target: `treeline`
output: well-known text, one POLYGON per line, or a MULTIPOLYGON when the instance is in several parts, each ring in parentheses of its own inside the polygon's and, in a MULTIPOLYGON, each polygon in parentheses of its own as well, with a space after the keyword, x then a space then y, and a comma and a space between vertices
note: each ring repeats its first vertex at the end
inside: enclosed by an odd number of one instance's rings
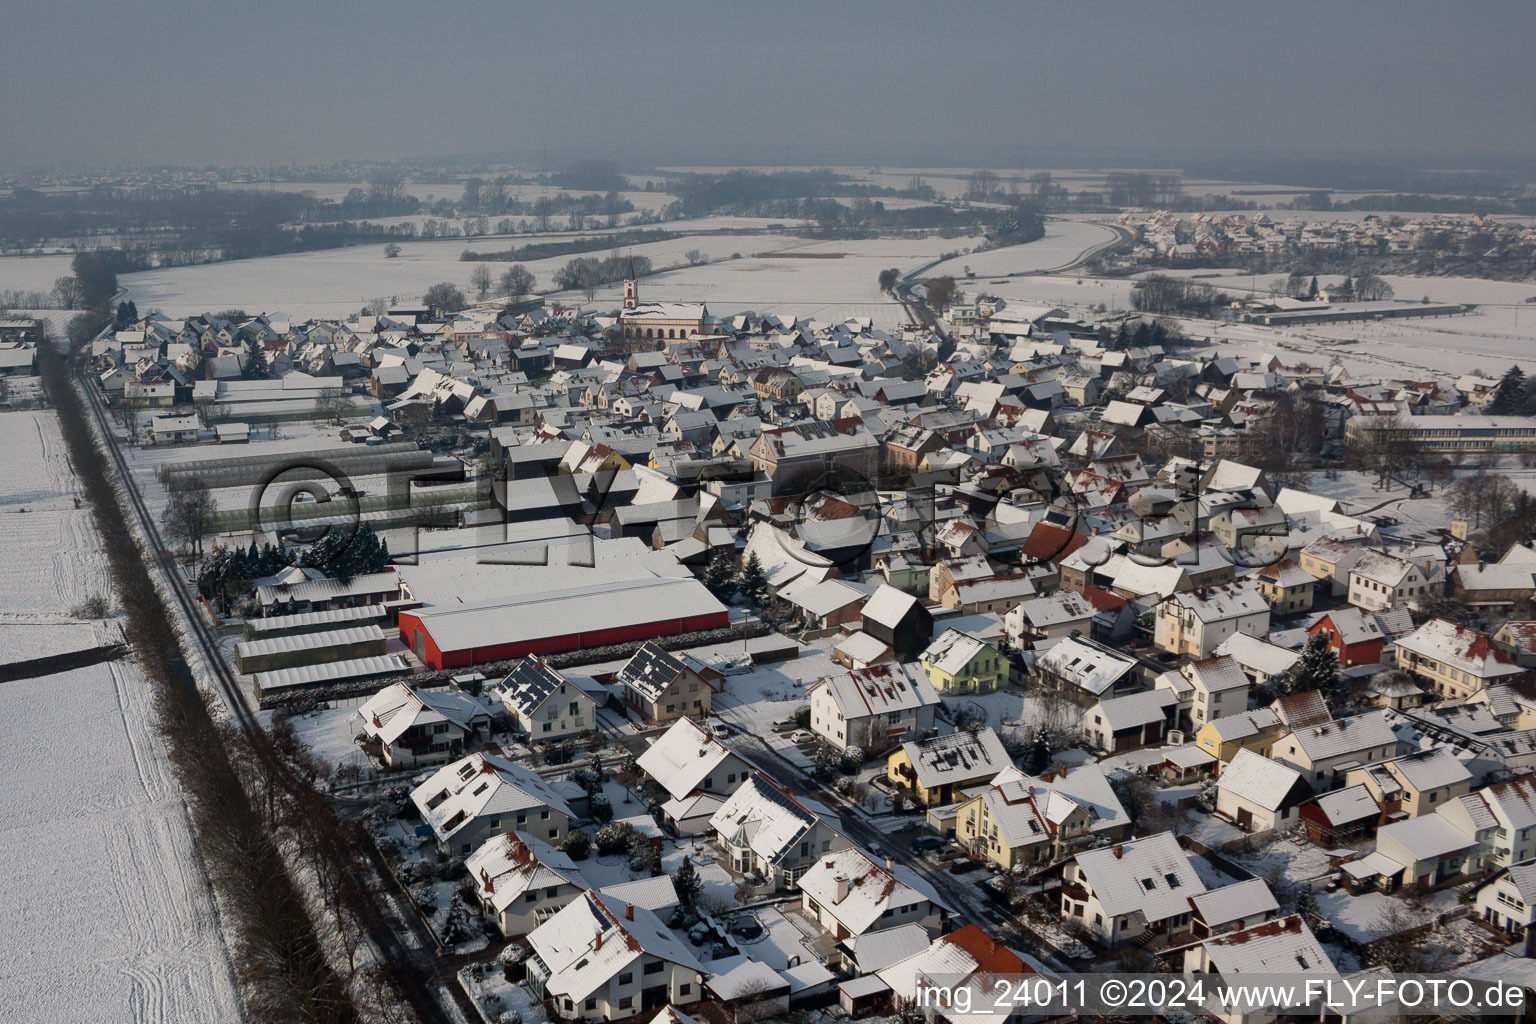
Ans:
POLYGON ((1136 311, 1158 315, 1210 316, 1215 310, 1230 305, 1231 297, 1203 282, 1160 274, 1150 274, 1136 283, 1131 291, 1131 305, 1136 311))
POLYGON ((669 178, 666 190, 678 197, 665 209, 665 216, 671 219, 719 214, 773 217, 799 215, 795 212, 800 200, 842 196, 858 198, 898 197, 934 198, 934 191, 914 177, 906 190, 857 183, 828 169, 814 170, 767 172, 739 170, 725 172, 676 175, 669 178))
POLYGON ((386 235, 412 233, 410 226, 384 227, 349 218, 415 213, 420 203, 388 183, 356 190, 342 203, 317 199, 313 194, 256 190, 151 186, 130 189, 96 188, 79 192, 47 193, 22 188, 0 199, 0 248, 24 250, 52 243, 67 244, 108 238, 129 269, 329 248, 386 235))
POLYGON ((581 290, 590 300, 602 285, 625 280, 631 276, 640 277, 650 274, 653 268, 651 258, 644 256, 624 256, 615 254, 603 258, 579 257, 570 261, 554 273, 553 282, 556 290, 581 290))
POLYGON ((666 241, 682 237, 679 232, 656 229, 625 231, 568 240, 533 243, 505 250, 482 252, 466 250, 460 254, 461 261, 521 262, 654 242, 666 241))

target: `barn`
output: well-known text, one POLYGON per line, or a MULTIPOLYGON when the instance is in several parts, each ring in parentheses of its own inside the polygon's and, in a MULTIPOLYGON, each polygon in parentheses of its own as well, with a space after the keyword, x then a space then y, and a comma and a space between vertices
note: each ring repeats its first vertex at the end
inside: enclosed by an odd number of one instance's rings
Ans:
POLYGON ((400 637, 428 667, 439 670, 539 654, 548 654, 661 637, 728 626, 730 613, 699 581, 691 577, 650 576, 636 579, 594 581, 587 585, 554 590, 536 590, 464 603, 445 603, 399 613, 400 637))

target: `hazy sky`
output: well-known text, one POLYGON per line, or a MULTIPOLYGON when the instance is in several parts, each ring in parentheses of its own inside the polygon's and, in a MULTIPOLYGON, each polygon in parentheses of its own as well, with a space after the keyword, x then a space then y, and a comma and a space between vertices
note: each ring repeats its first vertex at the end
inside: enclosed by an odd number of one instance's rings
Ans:
POLYGON ((1529 53, 1536 31, 1534 0, 1250 3, 1142 0, 994 3, 814 0, 588 3, 569 0, 408 3, 269 0, 241 3, 0 0, 12 9, 0 51, 0 164, 13 167, 58 161, 230 163, 464 153, 591 155, 665 162, 746 163, 789 162, 1024 163, 1042 151, 1123 149, 1426 152, 1463 167, 1468 153, 1536 153, 1536 76, 1529 53))

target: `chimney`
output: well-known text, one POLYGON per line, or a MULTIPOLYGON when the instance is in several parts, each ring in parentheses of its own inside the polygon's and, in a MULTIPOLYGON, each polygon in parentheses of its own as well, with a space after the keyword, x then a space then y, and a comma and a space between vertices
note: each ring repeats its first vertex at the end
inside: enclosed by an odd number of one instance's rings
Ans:
POLYGON ((634 919, 634 907, 632 903, 626 903, 625 908, 625 920, 632 922, 634 919))
POLYGON ((850 880, 846 874, 838 874, 834 879, 834 896, 833 900, 834 904, 839 904, 848 896, 850 889, 850 880))
POLYGON ((593 948, 594 952, 600 950, 602 941, 602 930, 599 929, 594 939, 593 948))
POLYGON ((1124 847, 1121 845, 1116 845, 1112 851, 1114 858, 1118 860, 1123 858, 1124 847))
POLYGON ((894 857, 888 855, 885 859, 885 867, 888 872, 893 872, 895 865, 894 857))

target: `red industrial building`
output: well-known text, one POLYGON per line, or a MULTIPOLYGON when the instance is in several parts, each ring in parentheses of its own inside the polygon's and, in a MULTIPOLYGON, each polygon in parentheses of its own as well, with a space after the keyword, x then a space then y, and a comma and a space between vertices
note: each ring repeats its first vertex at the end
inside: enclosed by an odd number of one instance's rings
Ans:
POLYGON ((730 613, 697 579, 660 576, 598 583, 583 587, 536 592, 460 604, 442 604, 399 613, 400 637, 430 669, 440 670, 537 654, 550 654, 728 626, 730 613))

